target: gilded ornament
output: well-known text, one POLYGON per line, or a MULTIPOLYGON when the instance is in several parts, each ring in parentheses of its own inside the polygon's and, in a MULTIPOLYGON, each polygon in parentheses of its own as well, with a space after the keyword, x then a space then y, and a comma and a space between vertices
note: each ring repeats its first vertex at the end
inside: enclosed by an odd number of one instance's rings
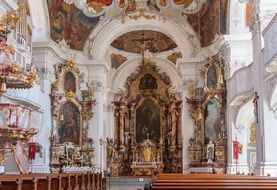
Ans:
POLYGON ((250 129, 250 142, 251 144, 255 144, 256 142, 256 127, 255 123, 252 123, 250 129))
POLYGON ((197 86, 194 84, 190 84, 188 87, 188 91, 190 96, 192 97, 196 97, 197 91, 197 86))
POLYGON ((20 16, 17 16, 16 12, 10 12, 12 13, 8 13, 8 14, 1 17, 0 18, 0 30, 3 31, 6 29, 12 29, 12 30, 16 29, 17 24, 20 18, 18 17, 20 16))
POLYGON ((132 15, 134 16, 130 15, 129 18, 136 21, 137 20, 142 17, 146 19, 147 20, 156 19, 156 16, 154 15, 152 16, 145 14, 145 10, 141 9, 140 8, 139 13, 138 15, 132 15))
POLYGON ((73 69, 75 65, 76 64, 74 59, 70 59, 66 61, 66 65, 68 69, 73 69))
POLYGON ((19 75, 17 74, 21 73, 22 70, 21 69, 19 66, 13 63, 11 63, 10 66, 10 72, 15 75, 19 75))
POLYGON ((4 153, 2 152, 0 152, 0 166, 2 166, 3 165, 5 160, 4 153))
POLYGON ((29 72, 27 74, 26 79, 26 83, 31 86, 33 86, 37 80, 37 76, 36 71, 34 65, 29 72))
POLYGON ((58 80, 54 80, 51 85, 52 92, 54 90, 56 90, 58 89, 58 80))
POLYGON ((71 91, 69 91, 65 93, 65 96, 68 101, 72 101, 75 97, 75 93, 71 91))

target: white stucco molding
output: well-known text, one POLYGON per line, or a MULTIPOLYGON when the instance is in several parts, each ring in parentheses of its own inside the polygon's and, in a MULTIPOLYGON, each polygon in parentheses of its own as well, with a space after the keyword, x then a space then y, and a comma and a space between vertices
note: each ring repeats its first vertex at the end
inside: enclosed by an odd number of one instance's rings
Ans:
POLYGON ((140 18, 137 20, 127 20, 126 22, 122 23, 121 19, 117 19, 107 23, 99 23, 98 25, 92 32, 88 38, 84 47, 84 51, 90 58, 97 59, 103 59, 111 43, 118 37, 125 33, 138 30, 152 30, 161 32, 167 35, 174 40, 178 47, 179 47, 183 57, 191 57, 194 53, 193 51, 200 48, 200 43, 198 38, 192 27, 186 22, 181 24, 173 21, 160 19, 150 19, 140 18))
POLYGON ((47 1, 45 0, 29 0, 29 4, 30 12, 32 20, 33 25, 32 40, 34 42, 45 42, 50 40, 50 23, 49 19, 47 1))
POLYGON ((277 77, 275 74, 275 76, 268 85, 269 85, 268 87, 268 91, 269 97, 268 95, 269 105, 270 108, 273 112, 276 119, 277 117, 277 77))

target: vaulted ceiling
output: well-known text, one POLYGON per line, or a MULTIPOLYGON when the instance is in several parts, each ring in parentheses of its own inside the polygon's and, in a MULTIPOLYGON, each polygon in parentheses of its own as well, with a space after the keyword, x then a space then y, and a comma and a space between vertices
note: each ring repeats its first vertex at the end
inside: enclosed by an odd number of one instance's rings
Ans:
MULTIPOLYGON (((91 31, 96 27, 99 22, 101 17, 105 17, 105 15, 110 14, 111 10, 116 10, 121 14, 120 15, 132 13, 138 10, 141 2, 145 3, 147 10, 143 10, 152 13, 158 13, 162 14, 164 10, 169 8, 167 7, 172 7, 182 16, 186 15, 189 22, 199 37, 203 47, 210 45, 213 41, 215 34, 219 33, 224 34, 226 33, 227 8, 228 0, 173 0, 174 5, 168 0, 87 0, 47 0, 51 27, 51 38, 57 42, 63 39, 65 39, 72 49, 82 50, 86 40, 91 31)), ((129 39, 128 35, 133 35, 133 33, 128 33, 119 39, 129 39)), ((123 50, 131 52, 136 51, 132 46, 128 46, 134 50, 129 50, 124 47, 123 50)), ((166 46, 164 49, 172 49, 173 47, 171 42, 170 48, 166 46)), ((157 44, 153 46, 155 47, 162 46, 157 44)), ((112 45, 116 48, 115 41, 112 45)), ((163 43, 160 41, 156 41, 156 43, 163 43)), ((153 32, 153 36, 158 33, 153 32)))

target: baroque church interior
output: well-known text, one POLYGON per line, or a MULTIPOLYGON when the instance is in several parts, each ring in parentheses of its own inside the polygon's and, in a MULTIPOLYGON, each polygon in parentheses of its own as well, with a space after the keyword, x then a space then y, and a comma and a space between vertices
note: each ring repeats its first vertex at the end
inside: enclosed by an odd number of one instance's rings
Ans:
MULTIPOLYGON (((172 189, 177 188, 192 189, 193 184, 199 189, 209 189, 194 182, 196 178, 225 180, 217 188, 228 189, 223 183, 230 185, 230 179, 240 180, 245 175, 246 183, 237 189, 254 184, 256 189, 267 186, 268 180, 277 176, 277 155, 275 147, 277 143, 277 71, 276 67, 277 41, 277 2, 273 0, 0 0, 0 141, 0 189, 70 189, 79 187, 83 189, 172 189), (174 179, 182 179, 182 185, 178 184, 174 179), (185 182, 190 183, 190 187, 185 188, 185 182), (266 179, 260 176, 272 176, 266 179)), ((277 189, 277 181, 269 184, 277 189)))

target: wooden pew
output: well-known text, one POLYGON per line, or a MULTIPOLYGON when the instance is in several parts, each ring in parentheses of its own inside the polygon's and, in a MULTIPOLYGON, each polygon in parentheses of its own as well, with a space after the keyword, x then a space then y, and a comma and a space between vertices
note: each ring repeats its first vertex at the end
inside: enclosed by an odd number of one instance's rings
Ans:
POLYGON ((0 190, 76 190, 74 189, 83 190, 105 190, 105 181, 100 173, 95 174, 91 173, 59 173, 39 174, 38 173, 34 174, 0 175, 0 190))
POLYGON ((206 174, 160 174, 151 186, 150 189, 196 189, 253 189, 257 190, 270 189, 277 189, 277 178, 275 177, 254 176, 232 175, 207 174, 206 174))

